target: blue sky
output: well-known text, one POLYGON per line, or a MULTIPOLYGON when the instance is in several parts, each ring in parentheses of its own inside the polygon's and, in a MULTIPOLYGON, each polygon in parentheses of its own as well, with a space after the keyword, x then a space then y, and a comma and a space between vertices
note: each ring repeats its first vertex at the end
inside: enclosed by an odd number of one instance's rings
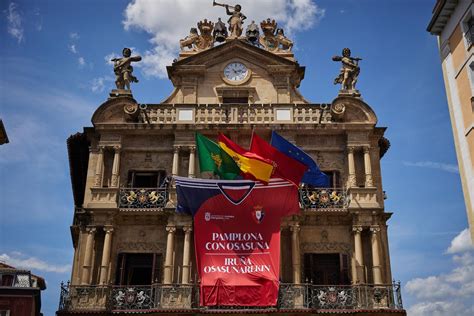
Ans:
MULTIPOLYGON (((48 288, 43 294, 43 313, 49 316, 57 309, 60 281, 69 279, 72 249, 69 227, 72 222, 73 205, 65 140, 88 125, 94 110, 106 99, 113 84, 113 70, 105 58, 120 53, 123 47, 132 47, 146 58, 136 69, 140 83, 133 86, 134 97, 141 103, 160 103, 173 89, 165 76, 162 66, 177 55, 176 44, 199 19, 223 15, 221 8, 212 8, 211 1, 201 1, 204 10, 193 10, 196 2, 155 0, 152 19, 140 19, 137 9, 148 4, 123 0, 95 1, 24 1, 0 2, 0 44, 2 61, 0 65, 0 113, 11 143, 0 147, 0 260, 31 267, 33 272, 46 278, 48 288)), ((436 41, 426 30, 434 0, 338 0, 260 1, 256 3, 244 0, 243 10, 250 20, 273 14, 286 26, 295 42, 295 54, 300 64, 306 66, 306 75, 301 87, 302 94, 314 103, 331 102, 339 88, 331 83, 339 70, 339 65, 330 59, 345 47, 350 47, 354 55, 363 58, 358 86, 364 99, 377 113, 380 126, 388 126, 386 134, 392 146, 382 161, 383 184, 388 196, 386 210, 394 213, 389 222, 389 232, 393 276, 404 284, 403 295, 405 305, 413 315, 468 315, 474 308, 472 299, 473 277, 462 278, 463 273, 474 272, 473 250, 463 251, 467 234, 460 234, 467 226, 466 216, 436 41), (428 289, 431 294, 420 294, 421 289, 428 289)))

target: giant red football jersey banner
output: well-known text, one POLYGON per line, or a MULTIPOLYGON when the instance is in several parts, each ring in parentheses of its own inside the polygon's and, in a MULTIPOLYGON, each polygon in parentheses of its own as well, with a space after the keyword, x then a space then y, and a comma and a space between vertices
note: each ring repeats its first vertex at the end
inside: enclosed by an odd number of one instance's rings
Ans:
POLYGON ((296 214, 299 210, 297 187, 285 180, 272 179, 268 185, 253 181, 245 180, 209 180, 175 177, 178 201, 178 211, 194 215, 194 240, 197 265, 200 281, 200 305, 205 306, 273 306, 277 304, 279 281, 280 243, 280 220, 282 216, 296 214))

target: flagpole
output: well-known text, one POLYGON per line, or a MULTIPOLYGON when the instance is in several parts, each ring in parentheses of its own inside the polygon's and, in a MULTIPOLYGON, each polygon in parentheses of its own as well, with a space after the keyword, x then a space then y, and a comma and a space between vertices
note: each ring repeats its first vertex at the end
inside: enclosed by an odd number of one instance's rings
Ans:
POLYGON ((255 132, 255 126, 252 126, 252 130, 251 137, 248 150, 251 151, 251 146, 253 141, 253 137, 255 132))

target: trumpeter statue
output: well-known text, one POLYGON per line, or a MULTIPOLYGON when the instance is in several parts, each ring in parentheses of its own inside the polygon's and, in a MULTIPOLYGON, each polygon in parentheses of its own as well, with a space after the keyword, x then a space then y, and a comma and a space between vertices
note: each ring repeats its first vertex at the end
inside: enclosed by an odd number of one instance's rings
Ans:
POLYGON ((215 1, 213 1, 213 6, 221 6, 226 8, 226 11, 227 15, 230 15, 230 18, 228 19, 230 35, 229 38, 232 39, 237 38, 241 36, 243 31, 243 24, 246 17, 241 11, 242 7, 238 4, 234 6, 229 6, 231 5, 218 3, 215 1))

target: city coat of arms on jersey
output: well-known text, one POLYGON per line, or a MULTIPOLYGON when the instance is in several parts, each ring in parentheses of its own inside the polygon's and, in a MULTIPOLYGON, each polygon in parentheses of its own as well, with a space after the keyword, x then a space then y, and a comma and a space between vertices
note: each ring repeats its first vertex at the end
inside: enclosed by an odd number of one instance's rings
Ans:
POLYGON ((261 223, 262 222, 265 215, 265 213, 262 206, 255 206, 253 212, 254 218, 257 223, 261 223))

